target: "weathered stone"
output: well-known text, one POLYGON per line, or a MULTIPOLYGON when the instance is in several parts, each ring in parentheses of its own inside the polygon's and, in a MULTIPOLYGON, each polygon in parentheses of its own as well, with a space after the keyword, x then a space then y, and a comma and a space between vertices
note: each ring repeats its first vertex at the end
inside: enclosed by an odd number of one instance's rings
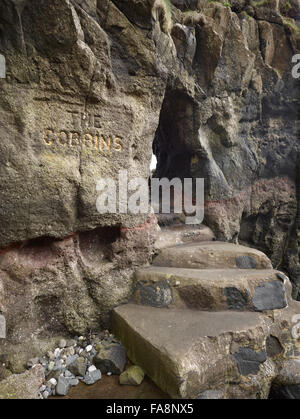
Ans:
POLYGON ((58 382, 56 388, 56 394, 60 396, 66 396, 71 386, 69 378, 66 378, 61 376, 58 378, 58 382))
POLYGON ((191 242, 210 241, 214 240, 214 234, 211 229, 203 225, 195 227, 186 225, 162 227, 158 234, 154 247, 159 250, 168 247, 176 246, 187 242, 191 242))
POLYGON ((97 382, 101 379, 102 375, 101 376, 101 371, 97 369, 93 370, 95 371, 89 371, 85 374, 83 382, 88 385, 91 385, 97 382))
POLYGON ((225 295, 227 299, 228 308, 231 310, 242 310, 246 308, 247 306, 248 300, 247 296, 242 294, 237 288, 231 287, 226 287, 224 291, 225 295))
POLYGON ((264 351, 258 352, 253 351, 251 348, 242 347, 244 348, 239 348, 239 350, 233 355, 236 361, 240 374, 244 376, 251 374, 257 374, 259 370, 260 364, 264 363, 267 359, 267 355, 264 351))
POLYGON ((277 281, 268 282, 257 287, 254 294, 253 299, 253 303, 255 310, 259 311, 279 309, 286 307, 287 304, 284 286, 281 281, 275 280, 277 281))
POLYGON ((256 259, 251 256, 238 256, 236 259, 236 266, 241 269, 256 269, 257 265, 256 259))
POLYGON ((118 344, 113 344, 105 348, 104 348, 95 356, 94 361, 95 366, 100 370, 102 374, 110 372, 115 375, 120 375, 124 370, 127 360, 126 355, 126 351, 124 347, 118 344))
POLYGON ((270 260, 260 251, 242 246, 229 243, 217 242, 205 242, 197 244, 195 243, 181 245, 171 248, 162 249, 161 253, 154 259, 153 266, 161 266, 183 268, 198 268, 202 269, 209 268, 238 268, 237 262, 237 258, 243 256, 252 258, 256 263, 255 268, 262 269, 272 268, 270 260))
POLYGON ((80 376, 84 377, 86 372, 87 367, 86 364, 85 359, 82 357, 78 357, 70 364, 68 364, 68 368, 70 372, 71 372, 76 376, 80 376))
POLYGON ((132 385, 139 386, 142 382, 144 378, 145 375, 143 370, 138 366, 132 366, 128 368, 120 375, 119 379, 119 383, 122 385, 132 385))
MULTIPOLYGON (((141 366, 147 375, 162 389, 173 397, 194 398, 218 383, 238 382, 241 377, 235 360, 230 351, 230 347, 237 345, 241 338, 250 345, 255 344, 260 350, 249 354, 241 352, 241 365, 244 361, 245 355, 250 365, 247 371, 257 370, 260 363, 265 359, 264 346, 269 320, 259 313, 229 312, 203 312, 190 310, 168 309, 134 305, 129 304, 118 307, 114 312, 114 320, 113 327, 116 335, 126 347, 129 359, 134 363, 141 366)), ((254 385, 250 377, 244 376, 244 380, 249 380, 249 389, 241 389, 242 399, 257 393, 266 395, 277 372, 268 367, 270 372, 262 371, 254 385)))
POLYGON ((11 375, 7 378, 0 382, 0 399, 39 399, 39 389, 43 383, 44 379, 43 369, 41 365, 36 365, 30 370, 22 374, 15 375, 11 375))
POLYGON ((141 283, 137 283, 137 292, 139 293, 140 297, 141 304, 156 307, 166 307, 172 304, 173 298, 172 294, 172 290, 169 284, 165 281, 159 281, 152 285, 144 285, 141 283))
MULTIPOLYGON (((136 270, 135 277, 137 286, 133 297, 133 301, 138 304, 164 307, 182 307, 186 306, 192 309, 221 311, 222 310, 235 310, 252 311, 256 310, 252 302, 257 287, 271 281, 277 281, 277 272, 273 270, 261 269, 197 269, 175 268, 151 266, 151 267, 136 270)), ((290 283, 287 279, 283 287, 288 289, 290 283)), ((168 249, 170 255, 173 249, 168 249)))

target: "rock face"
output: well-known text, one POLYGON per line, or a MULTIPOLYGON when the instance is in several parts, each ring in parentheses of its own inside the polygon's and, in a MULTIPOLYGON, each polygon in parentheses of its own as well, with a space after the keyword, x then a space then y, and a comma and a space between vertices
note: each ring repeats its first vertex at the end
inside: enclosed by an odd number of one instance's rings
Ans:
MULTIPOLYGON (((243 1, 234 1, 231 8, 225 3, 205 1, 129 0, 2 0, 0 6, 0 53, 6 59, 6 79, 0 79, 0 313, 6 319, 7 339, 0 347, 0 356, 13 352, 18 345, 55 335, 81 333, 108 324, 108 315, 112 308, 128 299, 133 290, 132 274, 135 268, 149 262, 155 240, 156 220, 150 214, 99 214, 96 207, 98 178, 118 179, 120 170, 128 170, 128 177, 148 178, 152 147, 158 159, 156 177, 204 177, 206 188, 206 221, 219 239, 247 241, 270 256, 274 266, 286 269, 294 283, 294 297, 298 297, 299 263, 298 225, 300 206, 297 202, 296 185, 300 178, 295 181, 297 148, 296 123, 297 85, 291 74, 291 58, 299 49, 299 31, 293 19, 298 16, 299 7, 294 1, 288 11, 281 2, 279 8, 243 1)), ((239 262, 242 269, 252 263, 250 259, 241 258, 239 262)))
POLYGON ((41 365, 37 365, 30 370, 22 374, 16 375, 12 375, 0 382, 0 399, 39 399, 39 389, 43 382, 44 378, 43 373, 43 369, 41 365))

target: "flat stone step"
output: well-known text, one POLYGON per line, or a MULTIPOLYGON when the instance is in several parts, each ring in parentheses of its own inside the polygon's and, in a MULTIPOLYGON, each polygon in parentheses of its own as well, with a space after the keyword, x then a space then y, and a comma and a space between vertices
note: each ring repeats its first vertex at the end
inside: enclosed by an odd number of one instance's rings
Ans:
MULTIPOLYGON (((240 312, 206 312, 187 310, 155 308, 130 304, 115 308, 113 315, 113 332, 121 341, 126 348, 129 359, 135 364, 141 366, 149 377, 163 390, 174 398, 196 398, 209 389, 213 389, 226 386, 229 398, 236 398, 234 394, 230 394, 230 389, 227 383, 237 383, 243 380, 245 392, 248 384, 249 391, 256 393, 265 381, 265 372, 261 372, 261 367, 266 360, 265 343, 270 320, 267 316, 258 313, 240 312)), ((249 396, 248 392, 245 397, 249 396)))
POLYGON ((206 269, 231 268, 238 269, 272 269, 272 264, 268 257, 263 253, 255 249, 224 242, 210 241, 212 242, 190 243, 162 249, 160 254, 153 259, 153 266, 183 268, 206 269))
POLYGON ((171 247, 179 245, 190 242, 214 241, 215 237, 214 234, 210 228, 203 225, 197 226, 181 225, 177 225, 179 226, 162 227, 157 240, 155 244, 155 248, 159 250, 167 247, 171 247))
POLYGON ((137 270, 135 274, 136 290, 133 299, 134 303, 155 307, 186 308, 197 310, 220 311, 226 310, 259 311, 281 309, 287 306, 287 298, 285 286, 289 284, 288 278, 278 271, 263 269, 259 270, 253 269, 191 269, 160 267, 151 266, 151 267, 137 270))

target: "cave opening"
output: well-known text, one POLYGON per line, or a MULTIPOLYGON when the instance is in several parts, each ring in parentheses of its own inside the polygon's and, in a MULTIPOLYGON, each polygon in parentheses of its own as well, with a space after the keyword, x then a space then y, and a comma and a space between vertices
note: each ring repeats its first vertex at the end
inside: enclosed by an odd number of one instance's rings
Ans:
POLYGON ((190 167, 193 153, 194 133, 194 104, 192 99, 184 93, 174 90, 166 92, 162 105, 158 127, 156 131, 153 143, 153 153, 157 160, 156 168, 153 177, 160 178, 164 178, 172 179, 177 177, 181 179, 186 178, 192 178, 190 167))
POLYGON ((193 185, 192 196, 195 191, 194 183, 197 173, 193 170, 197 136, 199 129, 195 129, 195 104, 192 98, 184 92, 169 88, 166 92, 161 109, 158 127, 156 131, 153 143, 153 154, 150 169, 152 178, 161 179, 167 179, 173 183, 178 179, 182 182, 182 188, 180 191, 171 185, 170 191, 171 211, 169 216, 162 210, 161 203, 163 200, 163 190, 160 191, 159 204, 160 205, 158 221, 163 224, 167 218, 177 223, 182 223, 185 214, 183 202, 185 192, 183 179, 192 179, 193 185), (182 203, 182 209, 181 213, 174 210, 179 198, 182 203), (178 199, 175 202, 175 195, 178 199))

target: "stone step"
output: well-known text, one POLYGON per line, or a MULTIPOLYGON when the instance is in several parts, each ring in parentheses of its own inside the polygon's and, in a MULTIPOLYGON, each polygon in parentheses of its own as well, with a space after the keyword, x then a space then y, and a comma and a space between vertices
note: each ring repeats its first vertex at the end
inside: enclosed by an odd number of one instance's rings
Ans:
POLYGON ((211 242, 191 243, 162 249, 160 254, 153 259, 153 266, 183 268, 206 269, 228 268, 241 269, 272 269, 272 264, 268 257, 263 253, 255 249, 239 245, 224 242, 210 241, 211 242))
POLYGON ((261 391, 268 392, 263 386, 270 386, 269 380, 273 379, 264 369, 263 365, 267 358, 266 345, 271 319, 259 313, 249 312, 206 312, 176 309, 156 308, 131 304, 116 307, 113 313, 113 332, 126 348, 129 359, 135 364, 143 368, 146 374, 163 390, 173 398, 201 398, 202 393, 210 389, 226 388, 228 398, 247 398, 257 394, 261 391), (235 391, 241 392, 244 388, 245 394, 236 395, 235 391), (237 386, 243 380, 243 387, 237 386))
POLYGON ((228 310, 253 311, 260 311, 280 309, 286 307, 287 303, 286 287, 290 284, 288 278, 278 271, 263 269, 259 270, 253 269, 193 269, 158 267, 151 267, 137 270, 135 274, 136 290, 133 299, 134 303, 155 307, 186 308, 197 310, 219 311, 228 310))
POLYGON ((197 226, 181 225, 176 225, 178 226, 162 227, 157 240, 155 244, 155 248, 159 250, 167 247, 171 247, 179 245, 186 243, 192 242, 213 241, 215 238, 214 234, 210 228, 206 226, 202 225, 197 226))

